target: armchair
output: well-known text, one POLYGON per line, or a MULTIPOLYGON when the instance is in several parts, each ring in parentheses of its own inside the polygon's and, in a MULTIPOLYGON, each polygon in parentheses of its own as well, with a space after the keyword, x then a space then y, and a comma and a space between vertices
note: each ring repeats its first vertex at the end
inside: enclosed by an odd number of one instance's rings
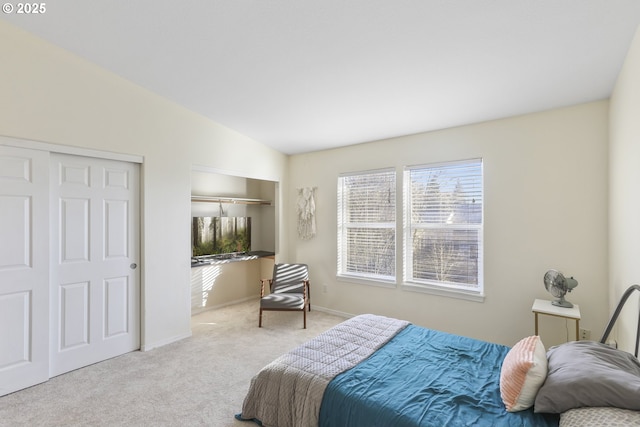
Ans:
POLYGON ((262 321, 263 311, 303 311, 303 325, 306 330, 306 312, 311 310, 310 301, 310 286, 308 268, 307 264, 275 264, 272 279, 261 279, 260 309, 259 318, 259 327, 262 327, 262 321), (265 286, 269 284, 270 293, 265 296, 265 286))

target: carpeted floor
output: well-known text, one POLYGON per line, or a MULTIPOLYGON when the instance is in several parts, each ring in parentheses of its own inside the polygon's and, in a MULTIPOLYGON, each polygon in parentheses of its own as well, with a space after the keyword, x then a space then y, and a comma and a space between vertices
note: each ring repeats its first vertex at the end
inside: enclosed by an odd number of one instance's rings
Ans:
POLYGON ((53 378, 44 383, 0 398, 0 426, 176 426, 253 427, 254 424, 235 420, 233 415, 239 412, 251 378, 262 367, 283 353, 344 320, 340 317, 317 311, 308 312, 307 329, 302 329, 302 313, 265 312, 262 329, 257 327, 258 302, 248 302, 201 313, 192 318, 193 337, 146 352, 134 352, 53 378))

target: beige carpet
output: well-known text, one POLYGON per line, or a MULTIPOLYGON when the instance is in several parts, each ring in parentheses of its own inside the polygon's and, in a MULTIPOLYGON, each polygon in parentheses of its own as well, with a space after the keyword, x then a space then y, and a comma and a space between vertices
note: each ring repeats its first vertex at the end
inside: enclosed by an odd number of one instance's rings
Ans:
POLYGON ((251 379, 258 370, 276 357, 340 322, 343 318, 317 311, 308 312, 308 329, 302 329, 302 313, 268 312, 264 314, 263 328, 257 328, 258 302, 249 302, 205 312, 192 317, 193 337, 146 352, 134 352, 53 378, 47 382, 0 398, 0 426, 216 426, 252 427, 256 424, 236 421, 233 416, 239 412, 251 379))

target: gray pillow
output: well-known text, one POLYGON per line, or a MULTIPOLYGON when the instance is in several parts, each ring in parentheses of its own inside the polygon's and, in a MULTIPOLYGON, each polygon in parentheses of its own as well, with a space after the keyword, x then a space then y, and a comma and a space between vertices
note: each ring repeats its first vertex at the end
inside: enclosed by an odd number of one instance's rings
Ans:
POLYGON ((633 355, 597 342, 589 341, 576 341, 552 347, 547 351, 548 365, 547 378, 537 394, 534 405, 534 412, 553 413, 561 413, 573 408, 584 407, 616 407, 625 409, 640 410, 640 363, 633 355))

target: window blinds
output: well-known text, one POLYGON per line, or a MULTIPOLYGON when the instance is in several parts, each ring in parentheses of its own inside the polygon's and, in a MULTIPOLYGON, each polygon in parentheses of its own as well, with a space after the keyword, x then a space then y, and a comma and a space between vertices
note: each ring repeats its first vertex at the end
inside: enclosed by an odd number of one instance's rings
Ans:
POLYGON ((406 233, 405 246, 405 280, 411 282, 482 291, 481 277, 483 205, 482 160, 468 161, 406 168, 404 176, 406 217, 405 229, 406 233))
POLYGON ((396 177, 395 170, 389 169, 340 176, 338 182, 338 274, 385 280, 395 280, 396 187, 396 177))

